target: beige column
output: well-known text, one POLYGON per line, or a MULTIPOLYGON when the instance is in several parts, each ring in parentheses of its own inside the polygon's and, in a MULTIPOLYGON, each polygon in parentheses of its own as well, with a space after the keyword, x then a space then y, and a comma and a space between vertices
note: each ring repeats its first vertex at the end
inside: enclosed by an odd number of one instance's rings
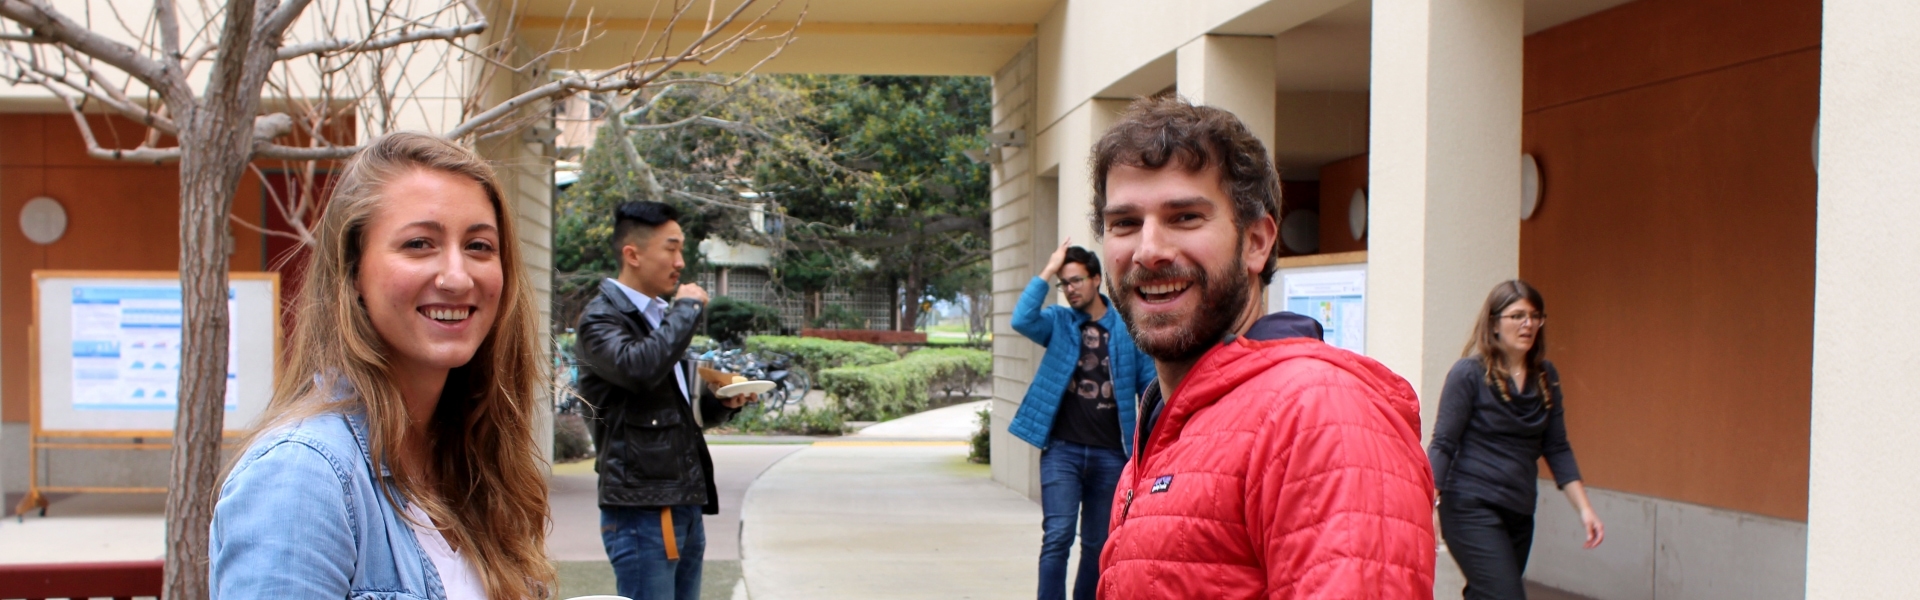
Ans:
POLYGON ((1430 435, 1433 415, 1446 372, 1457 359, 1486 294, 1496 282, 1516 276, 1518 261, 1523 20, 1523 0, 1374 0, 1372 24, 1369 263, 1367 310, 1367 352, 1410 381, 1421 394, 1424 435, 1430 435))
POLYGON ((1269 158, 1274 147, 1276 84, 1276 48, 1272 37, 1204 35, 1180 47, 1176 52, 1177 92, 1193 103, 1213 106, 1233 112, 1255 135, 1269 151, 1269 158))
POLYGON ((1920 203, 1914 200, 1920 181, 1920 59, 1920 4, 1905 0, 1828 0, 1824 3, 1818 155, 1819 178, 1808 521, 1806 598, 1912 598, 1916 539, 1920 539, 1920 513, 1912 505, 1920 493, 1920 472, 1913 467, 1920 448, 1920 322, 1913 300, 1920 290, 1920 203))
MULTIPOLYGON (((1040 251, 1055 228, 1042 206, 1053 207, 1053 190, 1044 188, 1036 172, 1035 145, 1022 148, 1008 148, 991 173, 991 196, 994 362, 991 445, 991 472, 994 480, 1030 498, 1039 499, 1038 450, 1009 434, 1007 429, 1023 398, 1041 357, 1037 347, 1011 328, 1011 313, 1021 294, 1046 257, 1040 251)), ((993 79, 993 131, 1025 130, 1031 137, 1039 134, 1034 112, 1035 68, 1033 48, 1031 44, 997 72, 993 79)))
MULTIPOLYGON (((1093 193, 1090 162, 1093 146, 1126 109, 1130 100, 1094 98, 1088 101, 1067 114, 1048 131, 1048 144, 1059 156, 1058 169, 1057 240, 1066 240, 1095 252, 1104 263, 1106 259, 1102 243, 1094 238, 1093 212, 1093 193)), ((1040 259, 1043 264, 1054 248, 1048 246, 1040 259)))

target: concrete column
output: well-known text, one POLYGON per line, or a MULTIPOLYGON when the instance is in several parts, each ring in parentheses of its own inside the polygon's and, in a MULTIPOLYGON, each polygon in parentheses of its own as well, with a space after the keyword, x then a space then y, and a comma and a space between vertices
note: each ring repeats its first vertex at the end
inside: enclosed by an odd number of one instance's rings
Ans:
MULTIPOLYGON (((1049 130, 1049 137, 1057 149, 1059 158, 1057 175, 1059 183, 1055 240, 1066 240, 1095 252, 1104 263, 1106 259, 1102 243, 1094 238, 1091 168, 1092 147, 1118 119, 1131 101, 1122 99, 1096 99, 1088 101, 1066 115, 1049 130)), ((1039 264, 1043 265, 1059 242, 1040 249, 1039 264)))
MULTIPOLYGON (((1053 207, 1054 190, 1042 183, 1036 172, 1037 139, 1025 148, 1007 148, 1000 164, 994 166, 991 173, 994 364, 991 446, 991 470, 993 479, 1028 497, 1038 499, 1037 449, 1009 434, 1007 428, 1030 383, 1040 355, 1033 344, 1011 329, 1011 312, 1022 291, 1045 257, 1038 250, 1056 228, 1050 220, 1043 223, 1041 206, 1053 207)), ((1039 136, 1041 125, 1035 121, 1035 53, 1031 44, 997 72, 993 79, 993 130, 998 131, 1026 130, 1029 136, 1039 136)))
POLYGON ((1430 435, 1434 409, 1447 371, 1457 359, 1487 292, 1495 283, 1516 276, 1518 263, 1523 20, 1523 0, 1374 0, 1372 23, 1369 263, 1367 321, 1369 354, 1409 380, 1421 394, 1424 435, 1430 435))
POLYGON ((1920 284, 1920 205, 1913 200, 1920 181, 1920 99, 1920 29, 1920 5, 1906 0, 1828 0, 1824 3, 1818 157, 1819 179, 1808 522, 1806 598, 1910 598, 1914 540, 1920 538, 1920 515, 1910 504, 1920 493, 1920 474, 1911 467, 1920 451, 1920 404, 1913 401, 1920 381, 1920 313, 1911 305, 1920 284))
POLYGON ((1213 106, 1233 112, 1255 135, 1269 151, 1269 159, 1275 146, 1276 52, 1275 42, 1272 37, 1204 35, 1180 47, 1176 52, 1177 92, 1193 103, 1213 106))

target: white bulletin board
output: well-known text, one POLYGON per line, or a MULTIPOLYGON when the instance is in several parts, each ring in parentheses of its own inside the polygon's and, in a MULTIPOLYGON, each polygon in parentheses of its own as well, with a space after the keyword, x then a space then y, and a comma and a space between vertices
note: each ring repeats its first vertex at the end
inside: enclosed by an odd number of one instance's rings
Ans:
MULTIPOLYGON (((33 426, 37 437, 168 437, 174 428, 182 326, 181 289, 177 272, 147 272, 34 271, 33 426)), ((230 273, 229 310, 231 320, 225 430, 233 433, 246 427, 261 413, 272 393, 280 335, 278 273, 230 273)))
POLYGON ((1331 345, 1365 355, 1366 321, 1366 291, 1367 265, 1364 251, 1346 255, 1298 257, 1317 260, 1282 259, 1267 296, 1269 312, 1288 311, 1315 319, 1324 328, 1324 341, 1331 345))

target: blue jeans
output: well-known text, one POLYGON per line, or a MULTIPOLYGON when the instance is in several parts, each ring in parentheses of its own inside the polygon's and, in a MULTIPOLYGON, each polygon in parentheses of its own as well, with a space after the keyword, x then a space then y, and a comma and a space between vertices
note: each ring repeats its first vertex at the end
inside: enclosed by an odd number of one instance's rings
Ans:
POLYGON ((702 506, 671 506, 674 537, 679 556, 679 560, 667 560, 660 508, 601 507, 603 542, 615 572, 617 594, 635 600, 699 600, 705 544, 702 506))
POLYGON ((1081 555, 1073 589, 1075 600, 1093 600, 1098 586, 1101 551, 1108 537, 1113 495, 1127 458, 1122 450, 1088 446, 1056 439, 1043 452, 1040 460, 1044 534, 1039 563, 1039 600, 1065 600, 1067 563, 1075 535, 1075 522, 1078 517, 1081 555))

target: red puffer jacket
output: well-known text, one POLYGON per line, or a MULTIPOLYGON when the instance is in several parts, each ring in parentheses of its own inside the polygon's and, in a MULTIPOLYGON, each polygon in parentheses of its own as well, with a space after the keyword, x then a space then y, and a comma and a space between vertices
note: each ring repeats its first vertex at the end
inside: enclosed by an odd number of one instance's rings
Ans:
MULTIPOLYGON (((1371 359, 1308 338, 1260 339, 1260 324, 1247 336, 1208 351, 1185 378, 1148 434, 1144 452, 1137 452, 1124 470, 1114 499, 1112 532, 1102 554, 1099 596, 1102 600, 1192 598, 1431 598, 1435 560, 1430 467, 1420 446, 1419 400, 1406 381, 1371 359)), ((1293 317, 1282 312, 1262 320, 1293 317)))

